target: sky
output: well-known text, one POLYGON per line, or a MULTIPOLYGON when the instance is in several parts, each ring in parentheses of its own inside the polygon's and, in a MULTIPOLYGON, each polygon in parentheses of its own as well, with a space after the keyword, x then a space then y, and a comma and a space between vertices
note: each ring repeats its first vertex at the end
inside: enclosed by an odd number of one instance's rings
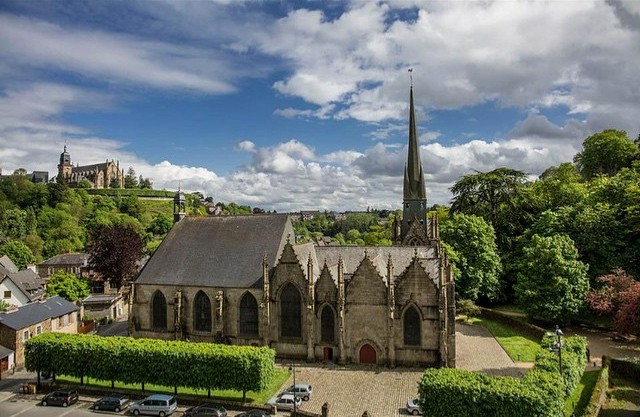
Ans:
POLYGON ((523 170, 534 179, 548 167, 571 161, 589 135, 610 128, 626 130, 633 139, 640 133, 640 0, 509 1, 260 1, 208 0, 193 1, 3 0, 0 4, 0 167, 4 175, 18 168, 47 171, 55 177, 60 153, 66 145, 73 164, 85 165, 117 159, 121 168, 151 179, 155 189, 199 191, 219 202, 234 202, 276 211, 394 209, 401 207, 403 172, 407 154, 408 128, 409 67, 412 75, 428 204, 448 204, 451 185, 463 175, 505 167, 523 170))

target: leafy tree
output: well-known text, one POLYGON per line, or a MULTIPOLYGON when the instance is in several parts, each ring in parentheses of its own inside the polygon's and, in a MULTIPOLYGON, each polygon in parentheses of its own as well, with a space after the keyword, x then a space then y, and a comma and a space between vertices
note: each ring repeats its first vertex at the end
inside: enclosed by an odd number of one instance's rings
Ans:
POLYGON ((144 189, 152 189, 152 183, 149 178, 143 178, 142 175, 140 175, 138 185, 139 183, 139 188, 144 189))
POLYGON ((631 333, 640 334, 640 283, 622 269, 619 268, 608 274, 597 277, 597 281, 602 287, 592 291, 587 295, 587 303, 590 309, 600 315, 607 316, 614 318, 614 325, 617 331, 623 333, 631 333))
POLYGON ((2 312, 7 311, 10 306, 11 305, 3 300, 0 300, 0 312, 2 312))
POLYGON ((479 298, 492 301, 497 299, 499 292, 499 278, 502 268, 495 241, 495 235, 492 227, 482 218, 474 215, 456 214, 441 224, 440 233, 441 237, 453 250, 457 256, 451 260, 456 268, 456 294, 461 298, 475 301, 479 298))
POLYGON ((578 260, 578 253, 571 239, 565 235, 555 235, 548 237, 534 235, 531 240, 523 249, 523 257, 519 265, 515 289, 515 293, 520 305, 529 316, 549 321, 565 321, 571 316, 576 314, 583 304, 589 288, 589 281, 586 273, 588 268, 585 264, 578 260))
POLYGON ((585 200, 587 196, 587 189, 586 184, 582 182, 580 174, 574 165, 570 163, 564 163, 557 166, 548 168, 532 186, 539 207, 541 211, 579 204, 585 200))
POLYGON ((169 214, 163 213, 157 213, 153 216, 153 220, 147 229, 147 231, 155 235, 164 235, 169 232, 169 231, 173 225, 173 220, 169 214))
POLYGON ((90 293, 90 288, 87 280, 67 272, 63 270, 59 270, 49 278, 47 286, 47 296, 60 296, 72 302, 86 298, 90 293))
POLYGON ((84 247, 85 235, 85 231, 80 225, 77 217, 74 217, 68 210, 71 208, 63 203, 59 203, 56 209, 46 207, 39 213, 37 229, 38 233, 45 241, 44 254, 46 258, 65 252, 81 251, 84 247))
POLYGON ((77 188, 82 189, 91 189, 93 188, 93 184, 88 180, 84 178, 80 180, 77 185, 77 188))
POLYGON ((138 180, 137 180, 135 171, 133 167, 129 167, 127 174, 125 175, 124 182, 124 187, 125 189, 129 189, 138 188, 138 180))
POLYGON ((39 262, 42 261, 42 255, 44 246, 44 242, 41 237, 34 233, 35 234, 30 234, 26 236, 21 241, 30 249, 33 254, 35 258, 35 262, 39 262))
POLYGON ((0 216, 0 233, 11 239, 20 239, 27 233, 27 215, 26 211, 17 208, 15 209, 9 209, 2 212, 0 216))
POLYGON ((367 233, 363 236, 364 244, 372 246, 391 246, 392 244, 390 231, 386 230, 383 226, 379 225, 372 225, 367 233))
POLYGON ((69 190, 66 184, 57 182, 47 183, 48 193, 48 205, 53 208, 59 203, 66 201, 69 190))
POLYGON ((17 266, 19 270, 23 270, 29 265, 35 263, 36 259, 31 250, 27 245, 20 241, 15 240, 11 240, 1 246, 0 247, 0 256, 5 255, 9 257, 13 263, 17 266))
POLYGON ((632 161, 638 157, 640 150, 636 144, 629 139, 625 131, 609 129, 593 135, 585 139, 583 143, 583 151, 577 154, 574 158, 574 162, 584 178, 589 179, 601 174, 609 176, 615 175, 618 171, 624 167, 629 167, 632 161))
POLYGON ((116 284, 117 288, 120 288, 124 282, 132 278, 137 271, 137 262, 141 259, 145 247, 145 243, 142 237, 133 227, 126 225, 114 225, 112 226, 100 227, 90 236, 90 243, 87 248, 90 258, 90 262, 96 271, 111 282, 116 284))

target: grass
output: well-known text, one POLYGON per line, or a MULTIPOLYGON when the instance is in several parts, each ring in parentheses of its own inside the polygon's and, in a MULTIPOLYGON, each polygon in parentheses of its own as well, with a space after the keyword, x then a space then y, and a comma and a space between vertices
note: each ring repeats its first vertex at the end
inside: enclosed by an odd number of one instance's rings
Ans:
POLYGON ((485 318, 471 318, 468 323, 480 325, 488 329, 512 360, 520 362, 534 362, 536 355, 540 348, 539 341, 534 340, 519 332, 515 329, 504 324, 489 320, 485 318))
MULTIPOLYGON (((268 387, 259 392, 248 391, 246 399, 248 403, 259 404, 263 404, 274 395, 289 377, 290 373, 287 369, 276 367, 274 376, 268 387)), ((142 395, 153 393, 164 393, 173 394, 175 388, 150 384, 145 384, 145 394, 141 394, 141 384, 127 384, 115 381, 114 390, 127 391, 142 395)), ((231 402, 242 402, 242 392, 230 390, 211 390, 211 399, 220 401, 231 402)), ((111 381, 96 380, 85 378, 83 386, 100 388, 111 389, 111 381)), ((189 395, 207 398, 207 390, 198 390, 190 388, 178 387, 178 395, 189 395)), ((80 385, 80 378, 62 375, 56 377, 56 381, 63 384, 76 385, 80 385)))
POLYGON ((577 416, 582 416, 588 404, 594 388, 601 371, 593 371, 585 372, 582 377, 580 382, 571 395, 566 400, 564 414, 567 417, 571 416, 572 412, 577 416))
POLYGON ((615 415, 614 410, 623 416, 625 411, 630 415, 634 415, 631 413, 640 411, 640 383, 623 378, 616 375, 611 375, 610 380, 610 387, 607 394, 607 400, 602 410, 607 410, 606 415, 615 415))

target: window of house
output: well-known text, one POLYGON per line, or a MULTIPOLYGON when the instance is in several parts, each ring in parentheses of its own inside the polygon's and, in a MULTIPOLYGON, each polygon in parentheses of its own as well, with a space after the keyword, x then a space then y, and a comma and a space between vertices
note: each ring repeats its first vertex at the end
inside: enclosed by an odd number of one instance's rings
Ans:
POLYGON ((69 316, 65 315, 63 316, 62 317, 62 326, 67 326, 68 324, 68 317, 69 316))
POLYGON ((160 291, 156 291, 152 299, 152 326, 154 329, 165 330, 167 329, 167 309, 166 300, 164 296, 160 291))
POLYGON ((322 311, 321 318, 321 341, 331 343, 335 341, 335 323, 333 310, 329 306, 325 306, 322 311))
POLYGON ((282 291, 280 297, 280 319, 281 337, 302 337, 301 327, 301 296, 299 291, 293 284, 288 283, 282 291))
POLYGON ((74 317, 72 313, 69 313, 69 323, 73 323, 74 321, 74 317))
POLYGON ((411 306, 405 311, 403 320, 404 342, 405 345, 416 345, 416 346, 421 344, 421 334, 420 317, 419 313, 415 307, 411 306))
POLYGON ((23 333, 23 341, 25 341, 29 340, 29 330, 25 330, 23 333))
POLYGON ((37 326, 36 327, 36 335, 38 335, 42 333, 42 327, 43 326, 39 325, 37 326))
POLYGON ((211 303, 209 297, 202 291, 198 291, 195 298, 194 305, 194 327, 196 331, 211 332, 212 328, 212 324, 211 303))
POLYGON ((10 289, 9 291, 4 291, 4 298, 7 299, 11 298, 12 293, 11 293, 10 289))
POLYGON ((240 334, 248 336, 258 336, 258 327, 259 323, 258 316, 258 305, 256 299, 251 293, 247 292, 242 298, 240 304, 240 321, 239 326, 240 334))

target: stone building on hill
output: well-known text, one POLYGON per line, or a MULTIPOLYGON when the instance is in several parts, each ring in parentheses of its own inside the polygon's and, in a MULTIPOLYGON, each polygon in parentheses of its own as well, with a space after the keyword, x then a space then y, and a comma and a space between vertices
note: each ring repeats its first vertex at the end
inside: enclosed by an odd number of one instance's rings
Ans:
POLYGON ((272 214, 216 217, 184 217, 177 222, 134 282, 130 299, 130 334, 135 337, 215 342, 273 347, 278 357, 302 359, 310 361, 331 360, 340 363, 362 363, 395 366, 455 366, 455 298, 453 269, 440 246, 437 217, 427 218, 426 192, 414 117, 413 94, 411 90, 410 102, 409 152, 404 183, 403 220, 395 225, 395 247, 317 246, 311 243, 295 245, 289 216, 272 214))
POLYGON ((66 144, 63 151, 60 155, 60 159, 58 167, 58 180, 63 182, 71 187, 76 187, 80 181, 84 179, 89 181, 95 189, 112 188, 122 188, 124 184, 124 170, 120 170, 119 161, 106 160, 106 162, 82 166, 73 166, 70 155, 67 151, 66 144))

